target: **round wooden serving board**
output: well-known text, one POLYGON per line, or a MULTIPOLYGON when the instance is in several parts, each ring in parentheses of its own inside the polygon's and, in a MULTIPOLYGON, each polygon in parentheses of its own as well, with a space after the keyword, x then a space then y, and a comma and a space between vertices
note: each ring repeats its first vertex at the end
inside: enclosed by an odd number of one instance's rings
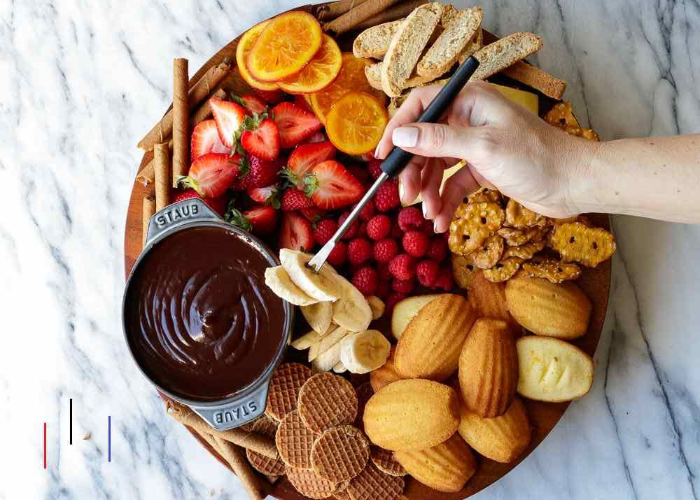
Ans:
MULTIPOLYGON (((479 469, 462 491, 450 494, 437 492, 408 477, 405 496, 412 500, 443 500, 464 499, 485 488, 505 475, 536 448, 554 427, 566 410, 570 403, 544 403, 524 399, 533 430, 530 446, 517 461, 506 465, 479 456, 479 469)), ((591 320, 587 334, 572 342, 590 355, 594 355, 600 336, 606 312, 610 287, 611 261, 606 261, 595 269, 585 269, 577 283, 591 300, 593 306, 591 320)), ((134 179, 126 220, 124 253, 125 265, 125 275, 128 276, 142 248, 142 198, 152 193, 152 186, 145 186, 134 179)), ((191 83, 195 82, 211 67, 227 59, 235 63, 235 53, 239 37, 230 42, 201 67, 191 79, 191 83)), ((273 485, 262 479, 269 494, 283 500, 297 500, 304 499, 284 477, 273 485)), ((221 86, 227 91, 241 95, 250 90, 235 69, 230 77, 225 78, 221 86)), ((610 230, 609 216, 601 214, 589 214, 590 219, 596 225, 610 230)), ((223 464, 229 467, 224 460, 205 442, 196 433, 192 432, 202 445, 223 464)), ((540 94, 540 115, 551 107, 553 101, 540 94)), ((339 41, 342 50, 350 50, 353 32, 339 41)), ((141 160, 139 171, 152 159, 152 153, 146 153, 141 160)), ((515 87, 528 88, 506 79, 496 78, 498 82, 515 87)), ((311 13, 311 5, 297 8, 311 13)))

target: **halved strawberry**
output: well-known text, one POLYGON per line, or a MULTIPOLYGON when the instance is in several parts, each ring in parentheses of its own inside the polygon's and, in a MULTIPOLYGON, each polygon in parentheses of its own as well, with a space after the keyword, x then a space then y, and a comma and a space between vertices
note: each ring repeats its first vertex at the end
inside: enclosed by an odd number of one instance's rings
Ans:
POLYGON ((298 94, 294 96, 294 98, 293 103, 303 109, 310 112, 313 112, 311 107, 309 103, 303 94, 298 94))
POLYGON ((193 161, 207 153, 219 153, 230 154, 231 150, 222 143, 217 130, 216 122, 212 119, 205 120, 196 125, 192 133, 191 142, 191 160, 193 161))
POLYGON ((328 160, 316 165, 304 178, 305 192, 319 208, 331 210, 350 205, 360 200, 365 191, 361 183, 354 177, 339 163, 333 160, 328 160))
POLYGON ((312 227, 310 222, 296 212, 283 212, 280 231, 279 244, 279 248, 287 248, 295 250, 311 250, 314 245, 314 241, 312 227))
POLYGON ((306 208, 300 210, 300 213, 308 220, 313 223, 318 222, 322 217, 326 215, 326 211, 314 205, 310 207, 306 208))
POLYGON ((210 208, 222 216, 225 214, 229 198, 226 194, 215 198, 203 198, 193 189, 185 189, 177 193, 173 199, 173 203, 189 199, 196 198, 202 199, 210 208))
POLYGON ((303 188, 303 178, 314 166, 321 162, 335 158, 336 149, 330 141, 326 141, 309 144, 304 144, 299 146, 292 151, 287 162, 287 167, 283 173, 291 182, 299 188, 303 188))
POLYGON ((307 197, 304 192, 296 188, 287 188, 283 194, 280 201, 280 208, 284 211, 296 211, 314 206, 314 202, 307 197))
POLYGON ((215 198, 220 196, 231 186, 238 176, 242 159, 240 155, 229 156, 228 154, 214 153, 209 153, 199 157, 191 166, 188 176, 181 176, 177 181, 178 184, 196 190, 202 197, 209 198, 215 198))
POLYGON ((261 188, 249 188, 247 191, 248 196, 254 201, 261 204, 271 206, 276 209, 280 208, 279 194, 278 186, 274 184, 261 188))
POLYGON ((274 90, 270 91, 262 90, 253 88, 253 92, 262 99, 265 103, 273 105, 278 103, 284 98, 284 94, 281 89, 274 90))
POLYGON ((211 98, 209 102, 216 124, 221 141, 227 148, 233 148, 236 141, 236 133, 238 132, 245 117, 245 109, 238 104, 220 99, 216 98, 211 98))
POLYGON ((251 94, 247 94, 242 96, 232 95, 231 97, 233 101, 242 106, 243 106, 250 115, 258 114, 259 115, 267 111, 267 107, 264 101, 260 97, 251 94))
POLYGON ((237 209, 230 207, 226 214, 226 220, 232 224, 246 231, 261 235, 266 235, 272 233, 275 229, 278 217, 278 211, 269 206, 256 206, 248 210, 241 212, 237 209))
POLYGON ((242 161, 240 174, 235 184, 232 186, 234 190, 243 190, 251 188, 265 187, 278 182, 278 174, 282 167, 284 160, 281 158, 271 161, 264 160, 251 154, 242 161))
POLYGON ((315 115, 290 102, 282 102, 272 109, 273 117, 279 128, 280 142, 282 148, 290 148, 300 143, 322 128, 322 124, 315 115))
POLYGON ((280 150, 280 139, 277 125, 271 118, 265 118, 260 120, 256 114, 254 117, 246 117, 243 124, 243 131, 240 140, 242 148, 249 153, 258 157, 264 160, 272 161, 278 157, 280 150))
POLYGON ((323 132, 319 131, 318 131, 305 140, 302 144, 307 144, 316 143, 328 140, 326 136, 323 132))

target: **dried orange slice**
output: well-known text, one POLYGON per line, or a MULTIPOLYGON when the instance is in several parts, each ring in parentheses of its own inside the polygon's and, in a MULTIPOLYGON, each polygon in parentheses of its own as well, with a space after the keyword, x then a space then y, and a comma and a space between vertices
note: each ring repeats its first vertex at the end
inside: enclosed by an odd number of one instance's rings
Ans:
POLYGON ((251 49, 263 30, 269 22, 269 20, 260 23, 254 26, 244 33, 237 46, 236 53, 236 60, 239 72, 244 81, 254 88, 261 90, 270 91, 276 90, 280 87, 276 83, 262 82, 255 79, 251 76, 246 66, 247 57, 251 49))
POLYGON ((249 53, 246 62, 247 68, 256 80, 274 82, 288 78, 298 73, 309 63, 321 46, 322 40, 322 33, 320 25, 314 16, 305 12, 293 11, 278 16, 270 20, 261 33, 249 53))
POLYGON ((363 154, 375 149, 381 138, 388 121, 388 114, 386 109, 378 99, 368 93, 351 91, 347 93, 336 102, 332 107, 326 118, 326 131, 331 142, 340 150, 348 154, 355 155, 363 154))
POLYGON ((278 82, 278 85, 285 91, 291 94, 304 94, 316 92, 328 86, 338 75, 341 69, 342 63, 342 56, 339 48, 335 41, 327 35, 323 35, 323 40, 321 47, 308 64, 296 75, 291 78, 278 82))
POLYGON ((333 104, 350 91, 359 91, 366 92, 378 98, 381 103, 385 103, 386 97, 383 92, 372 88, 367 81, 365 74, 365 68, 373 63, 367 59, 357 58, 351 53, 342 53, 342 66, 340 72, 335 80, 328 86, 319 92, 312 94, 311 99, 311 104, 314 111, 321 122, 325 124, 326 116, 330 110, 333 104))

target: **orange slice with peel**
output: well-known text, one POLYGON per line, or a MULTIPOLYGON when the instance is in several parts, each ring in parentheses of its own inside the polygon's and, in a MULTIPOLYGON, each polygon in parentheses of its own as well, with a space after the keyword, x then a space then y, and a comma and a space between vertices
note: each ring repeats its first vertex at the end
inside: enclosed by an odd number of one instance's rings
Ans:
POLYGON ((247 30, 241 38, 237 46, 236 53, 236 60, 238 69, 241 76, 246 83, 252 87, 260 90, 269 91, 277 90, 280 87, 275 83, 265 82, 259 81, 252 77, 246 66, 247 57, 251 49, 263 30, 270 21, 264 21, 247 30))
POLYGON ((326 131, 330 140, 339 150, 352 155, 357 155, 369 152, 375 149, 381 138, 388 121, 388 114, 386 109, 378 99, 368 93, 351 91, 347 93, 336 102, 332 107, 326 118, 326 131))
POLYGON ((315 113, 321 122, 325 124, 326 116, 335 102, 337 101, 347 93, 351 91, 360 91, 369 93, 379 99, 382 104, 386 102, 386 97, 384 93, 371 87, 368 82, 365 75, 365 67, 371 65, 372 61, 361 58, 357 58, 351 53, 342 53, 342 67, 337 77, 332 83, 322 90, 311 95, 311 105, 315 113))
POLYGON ((306 94, 319 91, 326 87, 333 82, 340 72, 342 65, 342 56, 339 48, 336 42, 329 36, 324 34, 322 43, 320 48, 309 63, 296 75, 291 78, 278 82, 279 87, 291 94, 306 94))
POLYGON ((261 33, 248 54, 246 65, 251 75, 257 80, 268 82, 276 82, 290 77, 298 73, 309 63, 321 46, 322 40, 322 31, 319 23, 315 17, 305 12, 299 11, 292 11, 280 15, 270 20, 261 33))

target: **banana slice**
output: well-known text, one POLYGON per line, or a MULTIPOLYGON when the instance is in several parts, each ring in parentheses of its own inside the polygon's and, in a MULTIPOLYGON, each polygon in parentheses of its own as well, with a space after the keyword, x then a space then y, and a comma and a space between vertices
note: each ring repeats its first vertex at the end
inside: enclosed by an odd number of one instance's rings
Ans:
POLYGON ((379 368, 385 364, 390 354, 391 345, 381 332, 377 330, 367 330, 362 332, 351 334, 344 338, 340 343, 340 360, 351 373, 363 374, 379 368))
POLYGON ((296 285, 307 295, 319 301, 335 301, 341 296, 341 290, 338 280, 345 280, 328 264, 324 264, 318 273, 307 267, 307 263, 311 260, 312 256, 303 252, 286 249, 281 249, 279 254, 282 266, 287 272, 292 281, 296 285))
POLYGON ((318 300, 309 296, 293 282, 285 269, 280 265, 275 267, 270 267, 265 270, 265 283, 277 296, 295 305, 302 306, 306 306, 314 304, 318 302, 318 300))
POLYGON ((314 344, 320 341, 322 335, 317 332, 312 330, 307 333, 303 335, 295 340, 291 342, 290 346, 297 350, 303 350, 308 349, 314 344))
POLYGON ((326 351, 317 357, 312 363, 312 367, 317 371, 329 371, 333 369, 340 361, 340 345, 341 344, 337 343, 326 351))
POLYGON ((318 357, 340 342, 349 332, 343 327, 339 327, 330 333, 324 336, 316 343, 310 346, 308 357, 308 361, 311 362, 318 357))
POLYGON ((312 329, 321 334, 324 334, 330 326, 332 318, 332 302, 317 302, 319 303, 301 307, 302 314, 312 329))
POLYGON ((375 320, 380 318, 384 314, 385 310, 385 305, 383 301, 379 297, 375 296, 368 296, 367 300, 370 306, 372 313, 372 319, 375 320))
POLYGON ((339 374, 344 373, 348 371, 344 364, 340 360, 332 369, 334 373, 338 373, 339 374))
POLYGON ((352 332, 358 332, 366 330, 369 326, 373 317, 372 310, 367 300, 359 290, 350 282, 341 276, 342 281, 340 287, 342 294, 340 298, 333 304, 333 311, 332 320, 337 324, 346 328, 352 332))

